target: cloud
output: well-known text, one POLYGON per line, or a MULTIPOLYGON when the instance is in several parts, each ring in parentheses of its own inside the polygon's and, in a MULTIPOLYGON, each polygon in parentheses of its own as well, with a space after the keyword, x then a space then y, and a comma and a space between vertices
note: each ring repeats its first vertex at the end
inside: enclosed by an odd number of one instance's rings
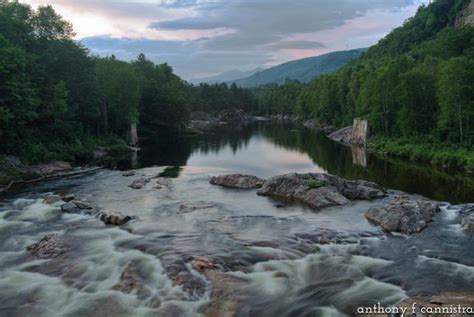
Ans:
POLYGON ((93 53, 102 55, 113 54, 120 58, 131 59, 142 51, 156 62, 167 62, 175 68, 178 73, 186 78, 206 76, 232 69, 249 69, 281 63, 290 59, 315 55, 331 51, 372 45, 392 29, 414 14, 418 6, 423 0, 230 0, 41 0, 22 0, 35 6, 44 3, 50 3, 67 19, 72 21, 81 41, 90 48, 93 53))

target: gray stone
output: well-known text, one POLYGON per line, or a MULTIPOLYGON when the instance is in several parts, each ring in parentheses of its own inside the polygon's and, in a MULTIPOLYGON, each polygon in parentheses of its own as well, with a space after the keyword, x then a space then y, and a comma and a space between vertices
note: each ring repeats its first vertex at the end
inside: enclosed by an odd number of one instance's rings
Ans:
POLYGON ((349 126, 335 131, 328 135, 329 138, 333 140, 347 145, 351 144, 352 140, 352 126, 349 126))
POLYGON ((140 189, 146 186, 146 185, 149 181, 149 179, 141 178, 137 178, 139 179, 135 179, 129 186, 130 188, 135 189, 140 189))
POLYGON ((261 188, 263 184, 264 180, 259 178, 255 176, 238 174, 233 174, 231 175, 223 175, 211 178, 210 183, 214 185, 218 185, 231 188, 246 189, 250 189, 261 188))
POLYGON ((64 242, 61 236, 57 234, 49 234, 44 236, 40 241, 31 245, 27 246, 26 250, 30 253, 31 256, 39 258, 54 258, 66 251, 66 247, 64 242))
POLYGON ((77 197, 73 194, 66 194, 68 195, 64 195, 62 198, 63 201, 68 202, 69 202, 75 199, 77 197))
POLYGON ((126 171, 122 173, 122 176, 126 177, 130 177, 135 175, 136 174, 135 171, 126 171))
POLYGON ((61 205, 61 209, 63 212, 72 213, 76 213, 80 212, 80 209, 72 202, 66 202, 65 204, 61 205))
POLYGON ((214 205, 201 201, 197 201, 199 202, 181 204, 179 209, 178 214, 183 214, 192 212, 198 210, 209 209, 214 207, 214 205))
POLYGON ((103 212, 102 214, 101 212, 99 219, 105 223, 107 225, 114 225, 119 226, 124 224, 128 222, 132 219, 132 217, 118 213, 115 212, 111 213, 107 213, 103 212))
POLYGON ((43 203, 46 204, 53 204, 57 202, 62 201, 61 197, 58 195, 50 194, 45 197, 43 203))
POLYGON ((295 201, 304 203, 315 209, 339 205, 345 205, 351 200, 366 200, 380 198, 385 196, 385 190, 376 184, 371 182, 358 180, 354 181, 350 181, 333 175, 318 173, 298 174, 294 173, 274 177, 264 182, 263 186, 258 192, 259 195, 295 201))
POLYGON ((428 226, 428 223, 432 221, 433 216, 439 211, 439 204, 435 202, 427 200, 408 197, 409 196, 399 196, 384 207, 377 207, 371 208, 365 213, 365 217, 369 220, 381 226, 385 230, 391 232, 400 232, 408 234, 418 233, 428 226))
POLYGON ((91 205, 83 201, 77 200, 72 200, 71 202, 78 208, 84 210, 93 209, 91 205))

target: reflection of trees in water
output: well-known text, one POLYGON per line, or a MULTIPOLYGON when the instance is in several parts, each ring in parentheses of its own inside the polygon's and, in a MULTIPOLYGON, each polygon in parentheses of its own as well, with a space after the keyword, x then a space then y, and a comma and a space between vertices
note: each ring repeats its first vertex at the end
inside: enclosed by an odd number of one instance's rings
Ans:
POLYGON ((253 127, 249 126, 250 127, 238 128, 222 128, 214 130, 212 133, 204 134, 194 137, 194 139, 198 141, 191 144, 192 152, 197 151, 201 154, 215 153, 216 154, 220 152, 224 148, 228 146, 230 147, 233 153, 235 153, 242 149, 247 147, 254 132, 253 127))
POLYGON ((454 202, 470 202, 474 196, 474 178, 458 173, 449 173, 434 167, 401 160, 370 155, 366 157, 367 168, 358 164, 354 165, 354 157, 350 147, 347 147, 332 141, 322 134, 308 129, 292 130, 292 126, 274 125, 259 126, 259 132, 276 145, 308 155, 314 163, 331 173, 350 179, 361 179, 373 181, 386 187, 424 195, 434 199, 447 200, 454 202))
MULTIPOLYGON (((449 200, 453 202, 464 202, 471 201, 474 196, 474 178, 455 173, 450 174, 436 168, 395 159, 384 158, 368 154, 366 167, 353 163, 354 157, 350 147, 343 146, 327 138, 324 134, 302 128, 295 129, 294 125, 260 123, 255 125, 240 129, 220 128, 213 133, 194 136, 180 136, 176 134, 163 132, 148 140, 147 144, 142 144, 143 148, 138 154, 138 167, 153 166, 175 166, 165 170, 166 177, 178 177, 180 170, 179 166, 185 166, 192 153, 197 152, 204 155, 211 153, 216 154, 228 147, 235 153, 246 148, 249 144, 253 136, 260 135, 276 146, 308 155, 315 164, 331 173, 350 179, 363 179, 373 181, 387 187, 420 194, 439 200, 449 200)), ((130 167, 130 158, 126 163, 125 169, 130 167)), ((260 159, 248 157, 249 161, 260 159)))

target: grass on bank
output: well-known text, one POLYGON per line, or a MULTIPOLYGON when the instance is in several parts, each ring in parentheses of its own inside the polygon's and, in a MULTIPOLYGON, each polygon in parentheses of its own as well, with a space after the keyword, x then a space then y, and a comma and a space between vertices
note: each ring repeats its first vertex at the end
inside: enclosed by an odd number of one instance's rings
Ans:
POLYGON ((432 143, 403 138, 398 139, 377 137, 369 140, 368 145, 369 150, 379 154, 413 160, 414 161, 427 162, 447 168, 457 169, 461 169, 474 174, 474 148, 463 147, 440 143, 432 143))

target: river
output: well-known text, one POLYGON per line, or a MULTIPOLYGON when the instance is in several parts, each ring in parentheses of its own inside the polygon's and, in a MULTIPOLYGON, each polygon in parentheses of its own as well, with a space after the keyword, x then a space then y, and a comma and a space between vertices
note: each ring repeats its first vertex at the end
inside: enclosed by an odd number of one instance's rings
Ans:
POLYGON ((411 163, 372 156, 332 142, 319 133, 299 127, 263 123, 238 130, 220 130, 213 134, 184 137, 174 137, 164 134, 153 139, 136 155, 116 162, 118 170, 106 169, 78 177, 58 179, 29 186, 0 197, 0 316, 188 316, 213 315, 209 308, 216 289, 225 295, 221 307, 237 316, 350 316, 357 307, 374 304, 393 305, 406 298, 420 294, 429 295, 447 291, 474 291, 474 244, 471 236, 461 229, 460 220, 473 209, 474 180, 470 177, 411 163), (390 197, 372 201, 355 202, 345 206, 328 208, 316 212, 302 205, 257 196, 254 190, 227 189, 209 184, 209 176, 230 173, 248 173, 264 178, 291 172, 327 172, 351 179, 367 179, 393 189, 421 195, 444 202, 441 211, 427 229, 416 235, 388 235, 365 219, 364 212, 370 207, 384 205, 390 197), (93 215, 61 213, 60 203, 44 204, 44 198, 51 193, 72 193, 102 210, 119 211, 135 218, 122 227, 106 226, 93 215), (51 233, 62 235, 67 251, 53 259, 31 258, 24 248, 51 233), (130 263, 135 267, 141 280, 139 292, 127 294, 113 289, 130 263), (132 168, 147 177, 161 176, 167 179, 166 186, 158 190, 154 179, 144 188, 136 190, 127 187, 136 176, 124 177, 121 170, 132 168), (222 273, 215 280, 194 270, 190 263, 194 256, 205 256, 213 259, 222 273), (182 214, 178 212, 182 203, 205 202, 213 207, 182 214), (175 281, 180 272, 190 273, 182 276, 194 282, 181 285, 175 281))

